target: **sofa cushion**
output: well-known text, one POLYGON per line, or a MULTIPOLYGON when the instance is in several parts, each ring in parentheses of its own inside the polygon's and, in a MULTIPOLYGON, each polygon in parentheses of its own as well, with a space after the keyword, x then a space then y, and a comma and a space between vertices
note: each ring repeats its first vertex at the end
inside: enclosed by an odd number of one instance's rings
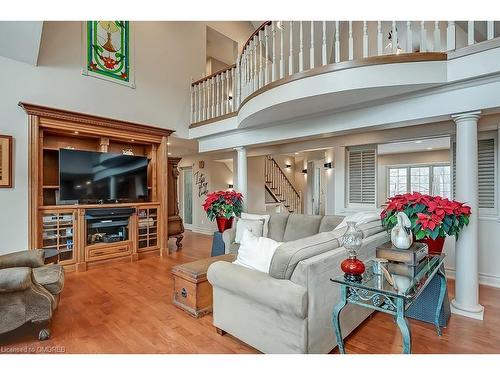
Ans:
POLYGON ((322 232, 326 232, 334 230, 342 221, 344 218, 344 216, 332 215, 327 215, 322 218, 318 232, 320 233, 322 232))
POLYGON ((385 230, 383 226, 382 225, 380 220, 376 221, 370 222, 369 223, 361 224, 357 225, 357 228, 362 231, 363 235, 363 238, 367 238, 381 232, 385 230))
POLYGON ((311 236, 318 233, 319 227, 323 216, 317 215, 290 214, 286 226, 285 232, 282 241, 286 242, 295 240, 311 236))
POLYGON ((268 237, 274 240, 282 243, 288 219, 290 215, 287 213, 283 214, 275 214, 271 215, 269 222, 268 237))
POLYGON ((27 267, 10 267, 12 268, 0 269, 0 292, 10 292, 21 291, 27 289, 31 284, 31 268, 27 267))
POLYGON ((25 250, 23 251, 16 252, 5 254, 0 256, 0 269, 4 268, 15 267, 31 267, 31 268, 43 266, 44 262, 44 250, 25 250))
POLYGON ((289 279, 293 273, 297 264, 303 260, 334 249, 340 246, 339 241, 331 232, 324 232, 308 237, 299 239, 294 241, 286 242, 277 248, 272 259, 269 274, 271 276, 278 279, 289 279))
POLYGON ((252 220, 254 219, 245 219, 241 218, 237 220, 236 229, 235 242, 240 243, 242 239, 244 231, 247 230, 252 233, 258 237, 262 237, 263 231, 264 219, 252 220))
POLYGON ((52 265, 47 265, 33 269, 33 275, 36 282, 41 285, 50 292, 54 295, 58 294, 62 291, 64 284, 64 271, 61 265, 55 264, 50 264, 52 265))

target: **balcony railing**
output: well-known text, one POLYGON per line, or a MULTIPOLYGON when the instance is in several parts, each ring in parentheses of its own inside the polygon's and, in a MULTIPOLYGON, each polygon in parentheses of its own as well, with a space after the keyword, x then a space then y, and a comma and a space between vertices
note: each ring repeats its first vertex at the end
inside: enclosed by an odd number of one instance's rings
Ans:
POLYGON ((495 38, 494 21, 475 22, 431 21, 266 21, 250 37, 237 60, 235 65, 192 83, 191 92, 191 120, 192 124, 214 120, 237 112, 241 105, 255 92, 272 83, 294 75, 327 65, 379 56, 436 52, 445 52, 476 44, 476 35, 484 35, 485 41, 495 38))

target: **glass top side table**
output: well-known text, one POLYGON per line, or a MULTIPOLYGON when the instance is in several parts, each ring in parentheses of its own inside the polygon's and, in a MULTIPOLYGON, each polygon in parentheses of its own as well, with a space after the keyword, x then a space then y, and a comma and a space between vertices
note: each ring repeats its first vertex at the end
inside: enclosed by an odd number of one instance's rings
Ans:
POLYGON ((440 277, 440 289, 435 318, 436 333, 441 336, 441 328, 439 324, 439 317, 446 291, 446 279, 442 270, 445 254, 431 255, 422 260, 423 264, 416 275, 412 277, 392 274, 394 285, 390 284, 383 275, 378 275, 373 273, 374 260, 369 260, 366 264, 366 270, 360 282, 348 281, 342 276, 330 279, 332 282, 340 284, 341 290, 341 300, 333 309, 333 324, 340 353, 345 353, 340 324, 340 314, 343 308, 349 303, 362 306, 393 315, 400 330, 403 338, 403 353, 407 354, 411 353, 411 336, 408 322, 405 315, 406 311, 435 276, 440 277))

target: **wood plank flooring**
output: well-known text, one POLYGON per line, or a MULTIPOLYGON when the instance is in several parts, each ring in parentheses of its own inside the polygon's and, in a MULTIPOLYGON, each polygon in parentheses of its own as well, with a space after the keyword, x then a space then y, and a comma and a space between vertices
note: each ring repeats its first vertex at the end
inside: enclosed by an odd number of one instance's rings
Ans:
MULTIPOLYGON (((257 351, 229 335, 221 336, 214 331, 211 314, 196 320, 172 305, 172 279, 170 272, 171 266, 210 256, 211 236, 187 232, 183 242, 185 246, 182 250, 164 258, 154 255, 133 263, 113 263, 81 273, 66 273, 66 285, 52 323, 52 338, 44 342, 37 341, 37 328, 29 324, 9 333, 0 335, 0 348, 3 353, 20 348, 28 348, 35 352, 51 347, 64 348, 65 353, 257 353, 257 351)), ((500 353, 500 289, 481 287, 481 302, 485 307, 485 321, 478 321, 453 315, 442 337, 437 336, 432 325, 410 319, 413 353, 500 353)), ((401 349, 401 336, 391 317, 381 313, 375 313, 346 339, 346 352, 351 353, 399 353, 401 349)), ((450 281, 450 295, 453 295, 453 283, 450 281)))

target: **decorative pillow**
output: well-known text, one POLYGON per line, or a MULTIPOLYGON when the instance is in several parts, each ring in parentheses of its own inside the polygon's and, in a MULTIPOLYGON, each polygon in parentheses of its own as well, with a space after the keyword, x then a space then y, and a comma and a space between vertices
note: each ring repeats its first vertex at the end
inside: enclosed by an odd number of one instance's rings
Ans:
POLYGON ((256 220, 246 219, 241 218, 237 220, 236 225, 235 243, 240 243, 243 235, 244 230, 246 229, 253 234, 258 237, 262 237, 263 233, 263 229, 264 221, 263 219, 256 220))
POLYGON ((380 221, 380 212, 378 211, 364 211, 362 212, 358 212, 351 215, 345 217, 343 220, 335 229, 339 229, 347 226, 347 222, 350 221, 356 222, 358 225, 372 222, 376 221, 380 221))
POLYGON ((262 272, 269 273, 271 261, 276 250, 282 243, 268 238, 256 236, 248 230, 244 229, 237 258, 233 263, 239 265, 262 272))
POLYGON ((270 215, 262 214, 258 214, 244 213, 245 212, 241 213, 241 218, 246 219, 257 220, 259 220, 263 219, 264 221, 263 228, 263 232, 262 236, 264 237, 268 237, 268 229, 269 225, 270 215))

